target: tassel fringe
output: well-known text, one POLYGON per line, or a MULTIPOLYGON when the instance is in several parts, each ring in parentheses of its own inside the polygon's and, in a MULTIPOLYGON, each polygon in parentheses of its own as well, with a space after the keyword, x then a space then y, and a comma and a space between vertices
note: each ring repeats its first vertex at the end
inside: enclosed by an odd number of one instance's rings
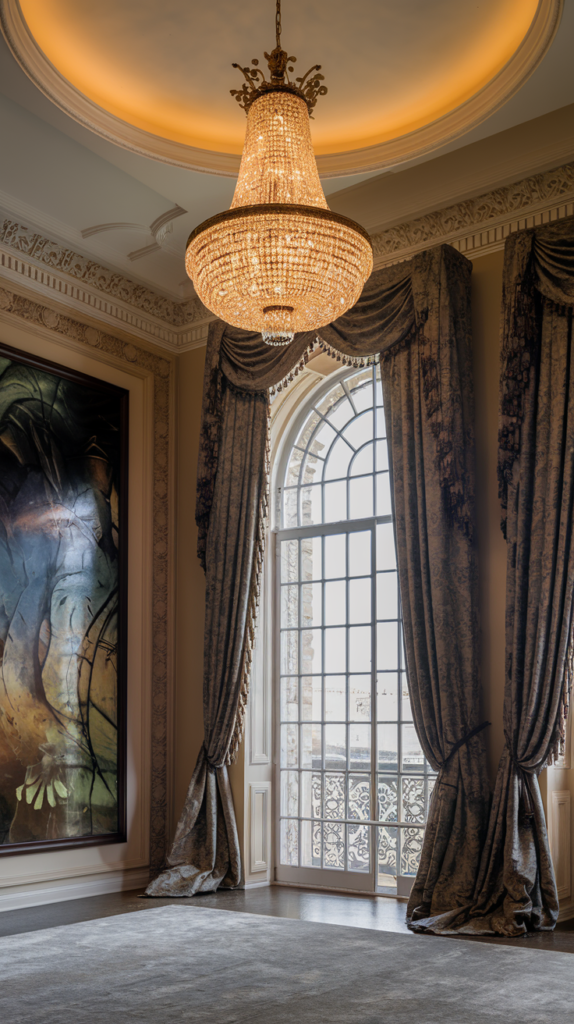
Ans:
POLYGON ((345 366, 356 368, 362 368, 379 363, 379 353, 362 357, 349 356, 332 347, 317 336, 310 344, 299 362, 284 379, 269 389, 269 393, 272 397, 287 389, 300 372, 304 370, 310 355, 318 348, 325 354, 345 366))

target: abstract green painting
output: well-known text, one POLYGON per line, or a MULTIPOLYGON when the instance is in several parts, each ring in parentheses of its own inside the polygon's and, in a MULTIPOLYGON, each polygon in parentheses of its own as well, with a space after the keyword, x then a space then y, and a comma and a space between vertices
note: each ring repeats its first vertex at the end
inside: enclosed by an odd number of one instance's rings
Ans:
POLYGON ((112 385, 0 346, 0 854, 60 846, 120 841, 124 838, 125 683, 126 663, 126 537, 128 392, 112 385))

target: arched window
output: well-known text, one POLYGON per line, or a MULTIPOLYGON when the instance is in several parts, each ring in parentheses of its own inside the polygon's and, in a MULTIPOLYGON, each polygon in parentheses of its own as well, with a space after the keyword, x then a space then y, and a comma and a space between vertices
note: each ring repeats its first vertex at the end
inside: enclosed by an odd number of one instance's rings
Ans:
POLYGON ((279 473, 281 508, 277 539, 278 627, 277 661, 280 763, 277 880, 406 895, 416 873, 434 774, 426 763, 412 721, 406 676, 397 576, 386 435, 379 366, 341 371, 329 377, 299 412, 279 473))

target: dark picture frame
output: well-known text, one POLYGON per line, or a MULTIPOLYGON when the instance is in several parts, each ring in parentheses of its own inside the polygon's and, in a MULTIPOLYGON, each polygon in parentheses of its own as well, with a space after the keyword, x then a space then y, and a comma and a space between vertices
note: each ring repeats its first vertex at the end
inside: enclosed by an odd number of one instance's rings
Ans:
POLYGON ((0 856, 126 842, 128 478, 129 390, 0 343, 0 856))

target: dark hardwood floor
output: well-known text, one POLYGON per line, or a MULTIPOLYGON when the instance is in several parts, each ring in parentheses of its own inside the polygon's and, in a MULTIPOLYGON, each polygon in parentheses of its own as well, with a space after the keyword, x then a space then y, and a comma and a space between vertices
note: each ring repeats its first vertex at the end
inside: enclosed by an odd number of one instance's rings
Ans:
MULTIPOLYGON (((246 890, 224 891, 198 896, 192 899, 142 899, 142 891, 138 890, 57 903, 15 911, 0 913, 0 937, 122 914, 139 912, 153 907, 173 904, 206 907, 228 911, 250 913, 410 934, 405 923, 406 902, 384 897, 344 895, 274 885, 270 887, 246 890)), ((537 933, 523 939, 481 938, 477 939, 464 937, 468 941, 476 941, 508 944, 527 943, 529 948, 574 953, 574 919, 559 924, 554 932, 537 933)))

